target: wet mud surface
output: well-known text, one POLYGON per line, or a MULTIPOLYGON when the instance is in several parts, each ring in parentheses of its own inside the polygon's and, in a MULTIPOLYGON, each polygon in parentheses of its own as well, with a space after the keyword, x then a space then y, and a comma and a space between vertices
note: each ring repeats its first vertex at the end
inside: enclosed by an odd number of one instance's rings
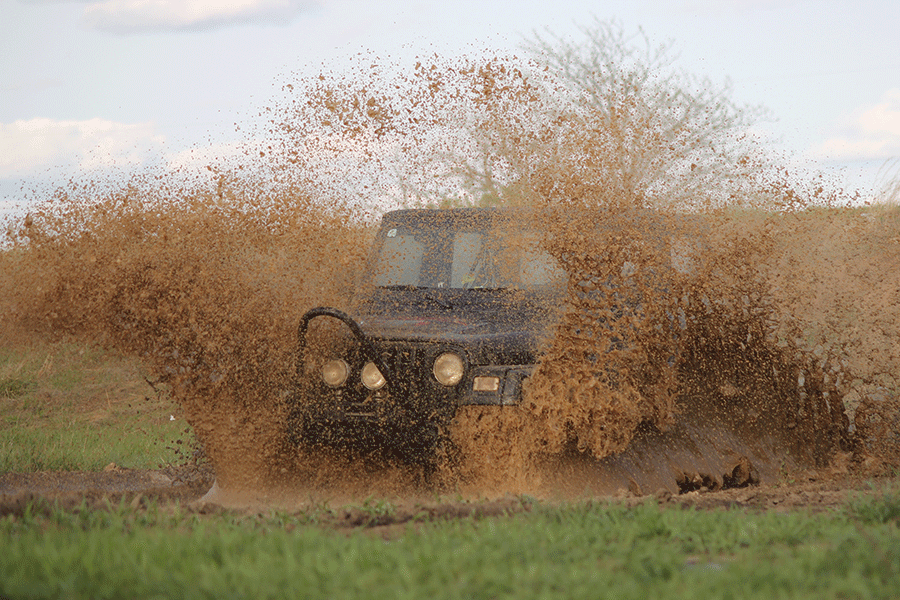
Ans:
POLYGON ((78 507, 84 502, 87 507, 105 506, 109 503, 116 505, 126 498, 130 501, 138 497, 156 498, 165 503, 194 501, 208 491, 214 479, 212 472, 208 468, 186 467, 173 467, 157 470, 145 470, 123 469, 112 465, 102 472, 77 472, 55 471, 24 473, 0 473, 0 511, 8 512, 23 503, 45 501, 65 507, 78 507))

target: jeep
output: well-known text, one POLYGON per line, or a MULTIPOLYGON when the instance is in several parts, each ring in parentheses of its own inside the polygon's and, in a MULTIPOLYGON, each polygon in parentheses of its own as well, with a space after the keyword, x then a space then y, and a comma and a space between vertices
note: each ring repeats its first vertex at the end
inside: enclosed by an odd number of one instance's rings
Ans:
POLYGON ((290 400, 291 412, 290 426, 293 440, 314 446, 323 445, 391 453, 416 461, 433 459, 446 440, 448 426, 461 405, 517 405, 521 400, 523 382, 534 369, 542 340, 552 329, 565 287, 565 274, 542 246, 533 213, 515 209, 461 208, 397 210, 384 215, 364 274, 348 311, 323 306, 307 311, 300 321, 297 378, 290 400))

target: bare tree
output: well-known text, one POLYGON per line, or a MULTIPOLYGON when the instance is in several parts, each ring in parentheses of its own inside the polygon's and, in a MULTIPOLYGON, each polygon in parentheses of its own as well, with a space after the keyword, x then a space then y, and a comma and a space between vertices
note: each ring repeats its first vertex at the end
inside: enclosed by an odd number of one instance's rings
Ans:
POLYGON ((589 203, 623 201, 658 206, 691 207, 752 204, 772 198, 761 188, 759 175, 767 160, 748 128, 766 114, 761 108, 736 104, 729 81, 718 84, 677 70, 671 42, 654 46, 642 30, 627 35, 619 23, 596 21, 582 28, 580 38, 574 41, 557 36, 536 34, 523 45, 528 57, 423 58, 411 71, 384 70, 364 60, 350 74, 324 74, 290 91, 289 100, 270 115, 277 148, 290 164, 309 162, 310 170, 332 192, 378 205, 393 203, 411 205, 504 204, 539 200, 589 203))
POLYGON ((536 34, 524 44, 533 62, 530 74, 533 83, 544 89, 539 114, 526 121, 531 131, 518 130, 508 124, 504 133, 516 142, 484 144, 507 151, 502 158, 515 166, 514 171, 531 180, 532 187, 543 194, 565 195, 568 201, 582 195, 641 198, 647 203, 673 205, 705 203, 732 204, 739 195, 749 202, 748 178, 758 173, 765 159, 748 128, 766 115, 764 108, 738 105, 733 99, 730 81, 717 85, 707 78, 696 77, 675 68, 671 42, 654 46, 642 29, 629 36, 617 22, 597 21, 580 29, 583 37, 575 42, 558 36, 536 34))

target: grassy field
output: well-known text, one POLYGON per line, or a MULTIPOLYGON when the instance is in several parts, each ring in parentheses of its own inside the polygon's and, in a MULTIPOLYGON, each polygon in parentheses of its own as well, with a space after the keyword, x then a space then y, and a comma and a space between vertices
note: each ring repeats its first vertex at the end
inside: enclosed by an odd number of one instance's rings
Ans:
MULTIPOLYGON (((527 511, 512 515, 448 520, 429 516, 391 527, 340 527, 336 515, 347 507, 333 508, 325 504, 297 512, 255 512, 211 511, 143 498, 63 508, 46 499, 2 504, 0 515, 0 597, 7 598, 265 598, 288 597, 319 598, 895 598, 900 587, 900 489, 895 480, 887 487, 876 487, 843 506, 825 511, 702 510, 660 505, 651 497, 636 505, 602 501, 561 505, 520 498, 527 511)), ((128 467, 149 467, 178 460, 176 439, 187 437, 176 407, 146 382, 137 364, 118 355, 73 344, 56 344, 3 349, 0 353, 0 398, 3 420, 0 471, 51 469, 98 469, 111 462, 128 467)), ((371 499, 353 509, 372 516, 371 525, 397 509, 388 500, 371 499)))
POLYGON ((7 345, 0 350, 0 472, 20 472, 50 470, 99 470, 111 463, 127 468, 152 468, 178 461, 192 441, 186 422, 178 417, 178 410, 158 385, 156 391, 144 378, 138 362, 107 351, 72 343, 35 343, 25 345, 7 345))
POLYGON ((556 506, 527 500, 530 511, 512 516, 414 523, 384 539, 371 530, 333 531, 319 522, 330 510, 325 506, 298 513, 243 514, 224 512, 208 515, 170 505, 134 507, 124 503, 101 510, 66 511, 32 505, 23 512, 0 518, 0 594, 13 598, 115 598, 119 597, 252 598, 767 598, 896 598, 900 585, 900 490, 894 487, 857 499, 842 509, 826 513, 661 509, 652 498, 635 506, 601 503, 556 506))

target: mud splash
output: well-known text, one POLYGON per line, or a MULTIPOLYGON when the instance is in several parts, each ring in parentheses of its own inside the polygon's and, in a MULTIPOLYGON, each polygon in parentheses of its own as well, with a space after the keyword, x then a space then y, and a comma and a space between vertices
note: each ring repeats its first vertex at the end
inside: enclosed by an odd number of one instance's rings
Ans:
POLYGON ((365 244, 368 229, 347 210, 318 205, 302 194, 248 194, 245 190, 188 188, 172 190, 145 180, 101 195, 90 190, 53 199, 27 217, 17 235, 26 242, 6 253, 7 267, 4 271, 4 295, 12 316, 31 331, 50 336, 73 336, 139 356, 158 383, 169 386, 223 481, 255 482, 266 477, 281 445, 282 422, 278 394, 292 374, 296 322, 304 309, 317 302, 341 303, 365 244), (327 273, 311 267, 318 264, 333 265, 327 273))
POLYGON ((784 328, 792 326, 791 319, 777 320, 776 308, 784 309, 759 268, 778 255, 764 223, 753 233, 745 220, 711 214, 684 216, 632 210, 604 217, 598 230, 596 216, 581 221, 593 235, 583 236, 568 218, 565 235, 579 240, 574 245, 559 235, 553 240, 570 279, 567 305, 520 408, 466 407, 458 416, 454 438, 462 449, 461 477, 493 489, 526 492, 580 488, 607 493, 622 489, 685 491, 698 476, 707 489, 747 484, 761 472, 771 482, 781 469, 827 465, 837 452, 852 446, 840 393, 819 359, 798 339, 786 340, 784 328), (632 226, 639 213, 653 218, 653 225, 632 226), (685 239, 703 251, 687 256, 685 239), (757 475, 735 473, 752 468, 757 475))
POLYGON ((890 274, 898 271, 897 212, 834 208, 848 199, 813 182, 793 181, 740 134, 740 110, 685 93, 673 100, 671 78, 636 78, 633 60, 603 73, 589 90, 536 63, 511 58, 418 64, 406 75, 368 65, 357 72, 291 83, 270 111, 263 142, 252 138, 240 163, 210 165, 206 175, 152 174, 129 181, 66 186, 9 229, 12 247, 3 251, 2 300, 8 331, 74 336, 138 355, 161 382, 170 386, 215 468, 220 487, 236 490, 282 487, 300 494, 414 494, 438 487, 476 496, 508 493, 606 493, 622 487, 683 489, 745 484, 783 468, 825 464, 841 449, 853 449, 873 464, 897 465, 898 298, 890 274), (545 245, 568 274, 567 302, 520 408, 462 408, 449 433, 456 448, 431 482, 413 467, 371 457, 350 457, 289 445, 282 395, 295 371, 296 325, 305 310, 318 304, 344 308, 353 292, 378 213, 391 206, 480 204, 537 207, 544 215, 545 245))

